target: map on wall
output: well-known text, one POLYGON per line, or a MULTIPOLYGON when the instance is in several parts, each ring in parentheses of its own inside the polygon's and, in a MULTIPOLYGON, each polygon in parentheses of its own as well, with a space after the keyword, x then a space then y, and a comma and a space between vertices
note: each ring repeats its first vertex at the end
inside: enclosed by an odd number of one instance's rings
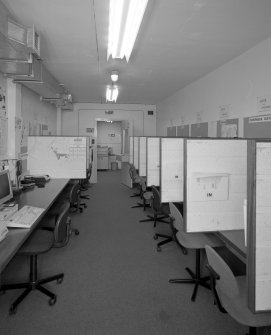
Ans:
POLYGON ((52 178, 86 178, 86 171, 87 149, 86 137, 45 136, 28 136, 28 143, 27 169, 30 174, 36 175, 47 174, 52 178))

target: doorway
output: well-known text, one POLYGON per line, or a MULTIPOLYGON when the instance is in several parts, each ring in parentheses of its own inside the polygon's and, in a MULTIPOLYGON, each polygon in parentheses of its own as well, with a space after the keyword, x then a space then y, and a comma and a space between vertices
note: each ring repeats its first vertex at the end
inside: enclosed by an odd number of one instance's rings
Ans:
POLYGON ((101 170, 105 171, 117 169, 121 169, 122 161, 126 161, 126 157, 128 160, 129 148, 129 136, 132 136, 133 130, 133 125, 131 121, 127 120, 99 119, 96 119, 96 156, 96 164, 94 164, 94 169, 96 166, 96 170, 97 182, 98 180, 98 176, 97 171, 101 170))

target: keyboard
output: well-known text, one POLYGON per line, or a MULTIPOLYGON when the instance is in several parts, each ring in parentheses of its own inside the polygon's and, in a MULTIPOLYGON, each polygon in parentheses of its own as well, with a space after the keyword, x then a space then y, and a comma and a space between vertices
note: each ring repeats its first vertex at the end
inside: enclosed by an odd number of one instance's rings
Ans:
POLYGON ((43 212, 44 210, 45 209, 41 208, 25 205, 27 206, 24 206, 16 212, 10 217, 6 220, 5 221, 7 227, 16 228, 30 228, 36 221, 43 212))

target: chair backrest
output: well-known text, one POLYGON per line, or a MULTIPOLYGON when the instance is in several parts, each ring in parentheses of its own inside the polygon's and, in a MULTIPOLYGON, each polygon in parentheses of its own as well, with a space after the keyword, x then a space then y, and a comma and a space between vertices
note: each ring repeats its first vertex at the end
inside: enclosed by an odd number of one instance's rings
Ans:
POLYGON ((236 279, 232 271, 225 261, 224 261, 214 249, 208 245, 206 245, 205 248, 207 256, 208 262, 212 269, 219 275, 219 279, 216 282, 216 287, 218 291, 223 293, 230 297, 237 297, 239 294, 239 290, 238 285, 236 281, 236 279))
POLYGON ((136 170, 133 164, 129 163, 129 173, 130 177, 132 180, 133 181, 134 181, 136 173, 136 170))
POLYGON ((147 190, 146 186, 146 182, 144 178, 141 178, 141 189, 143 193, 147 190))
POLYGON ((80 195, 81 191, 80 186, 78 183, 75 183, 71 188, 69 193, 69 197, 70 205, 73 206, 78 205, 80 201, 80 195))
POLYGON ((54 233, 54 247, 62 247, 66 245, 68 243, 70 234, 70 229, 71 219, 69 216, 69 210, 70 206, 68 202, 64 203, 60 210, 58 215, 57 215, 55 224, 54 233))
POLYGON ((152 205, 153 209, 155 212, 159 212, 159 211, 161 207, 161 202, 160 193, 156 187, 154 186, 152 186, 153 198, 152 205))
POLYGON ((173 225, 175 229, 179 231, 183 231, 184 229, 183 217, 181 213, 175 205, 171 202, 169 203, 170 213, 173 218, 174 218, 173 225))

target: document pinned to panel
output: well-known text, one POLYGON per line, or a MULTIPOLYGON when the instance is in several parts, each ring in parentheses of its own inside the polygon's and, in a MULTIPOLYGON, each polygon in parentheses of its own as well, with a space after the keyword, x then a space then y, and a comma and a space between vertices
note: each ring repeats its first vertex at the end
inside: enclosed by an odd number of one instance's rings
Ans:
POLYGON ((82 179, 86 178, 87 154, 87 142, 86 137, 75 137, 71 136, 67 137, 63 136, 28 136, 27 170, 29 174, 38 175, 48 175, 52 178, 67 178, 82 179))
POLYGON ((146 176, 146 146, 147 138, 145 137, 139 137, 139 176, 144 177, 146 176))
POLYGON ((174 202, 183 202, 183 166, 184 162, 183 157, 183 144, 184 140, 181 138, 161 138, 161 153, 160 162, 161 168, 161 203, 174 202))
POLYGON ((247 140, 193 139, 186 139, 186 150, 187 154, 185 158, 186 173, 184 184, 186 204, 185 225, 187 232, 202 232, 244 229, 243 212, 243 205, 247 195, 247 140))
POLYGON ((160 138, 158 137, 150 137, 148 138, 147 139, 147 185, 148 187, 153 185, 156 186, 160 186, 160 138))

